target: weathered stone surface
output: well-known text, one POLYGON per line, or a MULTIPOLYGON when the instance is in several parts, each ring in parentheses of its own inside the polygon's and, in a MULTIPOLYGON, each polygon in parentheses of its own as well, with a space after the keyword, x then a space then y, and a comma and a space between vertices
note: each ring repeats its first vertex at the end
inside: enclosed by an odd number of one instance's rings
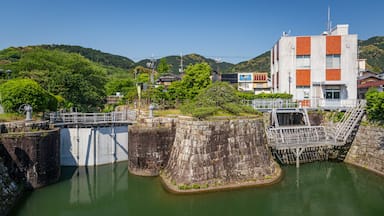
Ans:
POLYGON ((176 119, 166 118, 156 118, 151 121, 147 121, 139 126, 135 126, 129 127, 128 158, 129 158, 128 165, 130 172, 137 175, 148 176, 155 176, 159 175, 160 169, 163 168, 167 164, 171 148, 174 141, 176 128, 175 129, 176 122, 175 124, 176 119))
POLYGON ((11 208, 15 203, 18 198, 20 197, 22 190, 22 185, 18 184, 10 177, 8 173, 8 169, 6 167, 3 163, 3 160, 0 156, 0 215, 6 215, 11 208))
POLYGON ((56 182, 60 176, 60 133, 59 129, 53 129, 53 130, 30 132, 22 132, 1 134, 0 139, 0 145, 2 145, 0 156, 7 159, 5 161, 7 167, 11 168, 10 171, 16 178, 24 180, 28 187, 37 188, 56 182))
POLYGON ((162 176, 167 182, 171 182, 175 185, 206 185, 212 187, 219 185, 229 185, 240 184, 249 181, 255 181, 268 178, 275 173, 276 166, 266 145, 266 138, 264 132, 264 124, 262 119, 245 119, 223 120, 197 121, 186 118, 180 118, 177 126, 175 139, 169 160, 162 176))
POLYGON ((375 127, 369 126, 360 126, 355 138, 349 151, 346 157, 345 162, 360 166, 384 175, 384 128, 375 127))

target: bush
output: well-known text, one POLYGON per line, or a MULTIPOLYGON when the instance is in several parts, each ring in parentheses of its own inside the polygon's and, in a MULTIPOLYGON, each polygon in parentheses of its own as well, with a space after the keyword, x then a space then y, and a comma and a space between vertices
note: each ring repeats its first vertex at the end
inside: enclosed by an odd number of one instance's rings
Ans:
POLYGON ((259 113, 251 107, 246 106, 241 104, 241 100, 236 94, 236 90, 232 86, 225 82, 217 82, 210 85, 198 95, 194 101, 184 104, 181 108, 182 113, 189 113, 194 117, 201 118, 205 118, 213 115, 219 112, 222 112, 226 114, 237 115, 242 113, 257 114, 259 113))
POLYGON ((211 116, 215 114, 218 110, 218 108, 214 107, 199 107, 194 109, 189 113, 191 113, 193 117, 200 118, 208 118, 206 117, 211 116))
POLYGON ((367 108, 366 106, 367 116, 368 120, 374 122, 384 123, 384 111, 383 113, 384 107, 384 92, 379 92, 375 89, 371 88, 373 89, 369 89, 367 93, 366 92, 367 108))
POLYGON ((229 113, 236 115, 240 114, 243 110, 242 107, 237 104, 231 103, 226 103, 221 105, 222 108, 229 113))
POLYGON ((2 97, 2 105, 6 112, 18 112, 20 106, 24 104, 28 104, 32 106, 33 110, 38 112, 41 111, 49 110, 53 111, 57 109, 57 99, 52 95, 46 91, 36 82, 32 80, 28 79, 14 79, 6 82, 0 85, 0 93, 2 97))
POLYGON ((192 187, 194 189, 200 189, 200 185, 198 184, 193 184, 192 187))

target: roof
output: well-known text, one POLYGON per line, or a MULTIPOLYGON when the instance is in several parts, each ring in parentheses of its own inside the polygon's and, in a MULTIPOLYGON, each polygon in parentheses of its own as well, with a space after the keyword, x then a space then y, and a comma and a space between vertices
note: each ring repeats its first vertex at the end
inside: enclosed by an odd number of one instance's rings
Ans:
POLYGON ((384 85, 384 80, 378 80, 380 81, 375 81, 369 82, 362 84, 358 85, 357 88, 363 88, 378 87, 384 85))

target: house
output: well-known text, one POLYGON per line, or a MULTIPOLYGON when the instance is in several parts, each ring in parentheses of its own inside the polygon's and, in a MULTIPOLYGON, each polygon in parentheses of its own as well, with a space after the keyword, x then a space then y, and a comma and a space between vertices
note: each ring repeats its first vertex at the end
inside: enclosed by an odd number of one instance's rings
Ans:
POLYGON ((268 73, 264 72, 255 72, 257 73, 253 73, 253 81, 254 85, 253 87, 255 94, 264 93, 270 93, 271 91, 271 89, 270 82, 268 77, 268 73))
POLYGON ((237 74, 238 78, 238 90, 241 91, 253 91, 254 89, 254 82, 253 73, 247 72, 248 73, 242 72, 237 74))
POLYGON ((168 87, 172 82, 181 80, 181 77, 176 75, 170 74, 165 74, 161 76, 156 80, 156 84, 158 85, 162 85, 166 87, 168 87))
POLYGON ((365 93, 371 88, 375 88, 380 92, 382 92, 384 89, 384 79, 378 74, 371 72, 368 71, 364 73, 359 73, 363 76, 359 76, 358 79, 357 83, 358 99, 365 99, 365 93))
POLYGON ((285 34, 278 40, 271 50, 271 68, 272 88, 274 93, 288 93, 293 95, 293 98, 306 105, 314 107, 321 106, 339 106, 357 98, 357 86, 358 64, 357 53, 358 47, 356 34, 349 34, 349 25, 337 25, 336 27, 320 35, 308 36, 289 36, 285 34))

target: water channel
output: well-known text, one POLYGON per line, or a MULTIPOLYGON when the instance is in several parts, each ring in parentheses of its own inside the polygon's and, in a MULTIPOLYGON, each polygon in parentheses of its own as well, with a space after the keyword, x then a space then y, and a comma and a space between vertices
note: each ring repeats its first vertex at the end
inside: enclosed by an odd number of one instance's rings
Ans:
POLYGON ((60 215, 81 216, 115 215, 148 216, 153 215, 176 216, 232 215, 236 216, 263 215, 273 216, 278 215, 286 216, 295 215, 352 215, 384 215, 384 178, 362 169, 342 163, 321 162, 301 165, 299 171, 293 166, 283 166, 285 176, 281 182, 272 186, 192 195, 176 195, 165 192, 158 177, 142 177, 134 176, 128 173, 127 162, 117 164, 101 166, 94 168, 62 168, 62 178, 59 183, 37 190, 25 197, 10 215, 46 216, 60 215))

